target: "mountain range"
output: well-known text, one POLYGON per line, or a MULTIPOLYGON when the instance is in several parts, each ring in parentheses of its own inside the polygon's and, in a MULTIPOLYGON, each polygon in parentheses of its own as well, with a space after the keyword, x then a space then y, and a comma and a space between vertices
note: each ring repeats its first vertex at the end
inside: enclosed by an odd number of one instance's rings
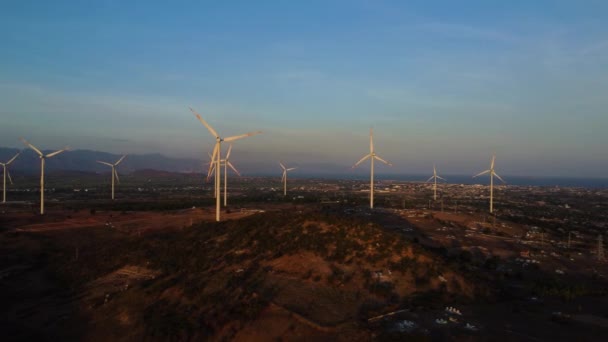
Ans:
MULTIPOLYGON (((76 150, 64 152, 54 157, 47 159, 46 163, 45 170, 50 172, 65 171, 104 172, 108 171, 109 167, 98 163, 96 161, 103 161, 113 163, 119 159, 121 155, 98 151, 88 150, 76 150)), ((120 165, 121 171, 129 173, 137 170, 150 169, 173 172, 201 172, 203 166, 200 160, 184 158, 172 158, 156 153, 151 154, 139 154, 128 155, 120 165)), ((11 164, 11 169, 25 174, 34 173, 38 173, 40 168, 40 163, 38 155, 30 149, 23 149, 20 156, 11 164)), ((0 162, 6 162, 21 150, 19 149, 0 147, 0 162)), ((44 154, 52 152, 51 150, 43 150, 44 154)))

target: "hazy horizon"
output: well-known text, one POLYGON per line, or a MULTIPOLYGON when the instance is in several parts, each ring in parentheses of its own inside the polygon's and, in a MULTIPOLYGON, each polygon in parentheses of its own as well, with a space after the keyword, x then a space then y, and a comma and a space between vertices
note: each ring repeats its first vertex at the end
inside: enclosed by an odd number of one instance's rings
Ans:
POLYGON ((479 1, 437 3, 384 1, 316 1, 303 3, 239 2, 238 6, 221 3, 139 4, 108 1, 89 4, 62 1, 39 3, 22 1, 5 5, 0 16, 0 34, 4 53, 0 55, 0 146, 24 149, 18 138, 24 136, 41 150, 66 146, 122 154, 160 153, 167 156, 205 159, 215 140, 187 108, 194 107, 223 137, 262 129, 264 134, 236 142, 232 159, 242 165, 265 165, 282 161, 292 165, 351 166, 369 151, 368 127, 374 126, 376 153, 396 165, 392 168, 378 166, 377 173, 430 174, 434 163, 445 174, 473 174, 487 169, 491 155, 497 153, 496 170, 500 175, 605 178, 608 161, 605 157, 608 98, 604 93, 608 86, 608 3, 591 1, 582 6, 577 1, 496 4, 479 1))

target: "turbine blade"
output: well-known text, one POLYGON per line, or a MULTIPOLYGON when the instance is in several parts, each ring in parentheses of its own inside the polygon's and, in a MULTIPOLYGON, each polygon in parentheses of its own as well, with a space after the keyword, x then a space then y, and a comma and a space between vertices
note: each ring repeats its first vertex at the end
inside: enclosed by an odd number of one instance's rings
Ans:
POLYGON ((282 169, 285 170, 286 168, 283 163, 279 161, 279 163, 282 169))
POLYGON ((490 169, 493 169, 494 168, 495 160, 495 155, 493 155, 491 161, 491 165, 490 169))
POLYGON ((110 163, 109 163, 101 161, 96 161, 99 163, 104 164, 110 166, 114 166, 110 163))
POLYGON ((197 118, 209 131, 215 138, 219 138, 219 136, 217 132, 198 114, 195 110, 190 107, 190 109, 197 118))
POLYGON ((213 163, 212 162, 210 168, 208 172, 207 178, 206 179, 208 183, 212 175, 214 175, 215 171, 215 164, 213 163))
POLYGON ((226 161, 228 161, 231 153, 232 148, 232 144, 231 143, 228 149, 227 154, 225 158, 226 161))
POLYGON ((115 177, 118 184, 120 183, 120 180, 117 172, 115 168, 113 168, 113 172, 115 177))
POLYGON ((370 154, 374 152, 373 137, 373 128, 370 127, 370 154))
POLYGON ((474 178, 485 174, 490 172, 490 170, 486 170, 482 172, 472 177, 474 178))
POLYGON ((285 171, 291 171, 297 169, 297 167, 293 167, 293 168, 286 169, 285 171))
POLYGON ((20 155, 21 152, 18 152, 16 155, 7 162, 4 164, 9 165, 20 155))
POLYGON ((371 154, 369 154, 365 156, 358 161, 352 168, 355 168, 356 167, 364 161, 371 157, 371 154))
POLYGON ((504 183, 507 183, 495 172, 493 172, 494 177, 495 176, 504 183))
POLYGON ((439 176, 436 176, 437 178, 443 180, 443 181, 447 181, 447 180, 439 176))
POLYGON ((227 164, 238 176, 241 176, 240 172, 234 167, 232 163, 228 161, 227 164))
POLYGON ((376 155, 375 154, 374 158, 386 164, 387 165, 391 166, 393 165, 389 162, 376 155))
POLYGON ((67 151, 67 148, 64 148, 64 149, 53 152, 45 156, 46 158, 50 158, 59 154, 63 152, 67 151))
POLYGON ((251 132, 241 135, 229 137, 224 139, 225 142, 229 142, 252 136, 263 133, 260 131, 254 131, 256 132, 251 132))
POLYGON ((426 181, 427 183, 431 181, 435 176, 432 176, 426 181))
POLYGON ((213 153, 211 157, 211 161, 210 166, 208 172, 208 177, 210 177, 212 170, 215 166, 216 162, 215 162, 219 147, 220 146, 216 143, 215 147, 214 148, 213 153))
POLYGON ((114 165, 116 166, 121 163, 126 156, 127 155, 123 155, 114 165))
POLYGON ((281 179, 282 183, 285 179, 286 177, 286 171, 283 171, 282 177, 281 179))
POLYGON ((14 184, 13 183, 8 167, 6 167, 5 170, 7 174, 7 176, 9 180, 10 184, 14 184))
POLYGON ((43 153, 41 151, 31 144, 26 140, 24 138, 20 138, 20 139, 24 144, 32 149, 38 154, 41 156, 43 156, 43 153))

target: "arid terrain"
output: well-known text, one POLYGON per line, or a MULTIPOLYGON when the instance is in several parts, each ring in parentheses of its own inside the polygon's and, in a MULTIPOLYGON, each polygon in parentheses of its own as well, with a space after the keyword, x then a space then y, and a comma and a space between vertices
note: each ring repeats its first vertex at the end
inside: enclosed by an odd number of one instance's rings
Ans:
MULTIPOLYGON (((303 186, 289 199, 277 200, 273 192, 243 190, 232 199, 237 203, 222 211, 222 222, 216 223, 212 199, 148 194, 151 199, 123 199, 114 203, 65 197, 65 204, 54 203, 43 217, 31 212, 36 208, 24 201, 7 204, 0 217, 0 285, 3 307, 0 328, 11 340, 54 339, 87 340, 293 340, 385 340, 415 338, 426 340, 596 340, 608 332, 606 263, 598 260, 593 244, 594 232, 578 229, 570 241, 553 221, 546 222, 531 214, 521 217, 516 213, 530 210, 517 204, 522 192, 510 190, 509 196, 498 197, 502 210, 496 215, 485 214, 482 202, 460 200, 459 206, 427 205, 428 187, 378 196, 385 206, 372 210, 356 203, 366 195, 343 191, 313 197, 314 192, 303 186)), ((598 222, 596 210, 568 215, 598 222)), ((604 197, 594 197, 603 205, 604 197)))

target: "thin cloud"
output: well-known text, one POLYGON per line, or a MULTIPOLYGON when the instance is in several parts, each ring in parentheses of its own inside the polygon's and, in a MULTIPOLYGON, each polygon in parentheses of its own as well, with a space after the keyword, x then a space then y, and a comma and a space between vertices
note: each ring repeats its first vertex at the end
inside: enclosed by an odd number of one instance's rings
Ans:
POLYGON ((325 74, 319 71, 315 70, 304 70, 306 69, 300 70, 295 69, 293 70, 285 71, 277 73, 276 78, 280 80, 309 82, 312 81, 319 81, 323 80, 327 78, 325 74))
POLYGON ((477 40, 492 41, 496 41, 506 43, 516 43, 522 41, 519 37, 511 33, 485 28, 466 25, 440 22, 429 22, 416 25, 418 29, 429 32, 446 36, 463 39, 477 40))

